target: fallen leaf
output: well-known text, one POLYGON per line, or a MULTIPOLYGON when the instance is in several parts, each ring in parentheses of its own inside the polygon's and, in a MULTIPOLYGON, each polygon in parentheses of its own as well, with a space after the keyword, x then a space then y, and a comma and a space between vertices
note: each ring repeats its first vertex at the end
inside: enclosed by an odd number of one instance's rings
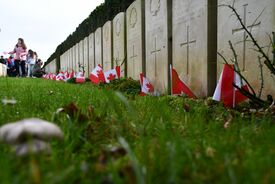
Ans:
POLYGON ((132 165, 128 164, 124 166, 120 169, 119 173, 120 177, 126 180, 126 183, 135 184, 137 180, 136 181, 136 177, 134 169, 132 165))
POLYGON ((116 159, 117 159, 126 155, 127 153, 127 151, 122 147, 112 147, 110 150, 111 156, 116 159))
POLYGON ((215 154, 216 150, 215 149, 211 147, 207 147, 205 153, 207 157, 209 157, 213 158, 215 154))
POLYGON ((190 112, 190 106, 188 104, 184 104, 183 109, 184 107, 185 112, 190 112))
POLYGON ((255 109, 250 109, 249 112, 253 114, 257 112, 257 110, 255 109))
POLYGON ((57 109, 56 114, 58 114, 62 112, 66 113, 70 118, 75 119, 76 119, 81 122, 86 121, 89 119, 86 115, 82 114, 78 107, 77 107, 75 103, 71 103, 61 108, 57 109))
POLYGON ((230 111, 229 119, 224 123, 224 127, 225 129, 229 128, 230 125, 233 119, 233 116, 230 111))

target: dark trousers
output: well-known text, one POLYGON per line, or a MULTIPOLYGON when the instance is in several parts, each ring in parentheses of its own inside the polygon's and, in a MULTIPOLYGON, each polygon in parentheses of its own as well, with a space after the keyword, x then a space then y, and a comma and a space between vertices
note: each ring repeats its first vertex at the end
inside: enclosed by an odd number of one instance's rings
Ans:
POLYGON ((20 60, 14 60, 15 73, 17 77, 18 74, 19 76, 19 70, 20 60))
POLYGON ((25 61, 21 61, 20 64, 22 75, 20 76, 24 76, 22 77, 26 76, 26 67, 25 69, 26 62, 25 61))
POLYGON ((25 61, 23 60, 15 60, 14 63, 15 63, 16 75, 19 76, 23 77, 26 76, 25 61))

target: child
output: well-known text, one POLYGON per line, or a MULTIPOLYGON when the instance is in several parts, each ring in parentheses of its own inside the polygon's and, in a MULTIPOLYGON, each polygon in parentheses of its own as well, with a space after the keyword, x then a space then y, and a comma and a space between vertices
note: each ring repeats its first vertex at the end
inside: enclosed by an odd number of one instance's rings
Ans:
POLYGON ((35 56, 33 51, 31 50, 28 51, 27 59, 28 71, 28 75, 26 76, 31 77, 33 76, 33 69, 36 62, 35 56))

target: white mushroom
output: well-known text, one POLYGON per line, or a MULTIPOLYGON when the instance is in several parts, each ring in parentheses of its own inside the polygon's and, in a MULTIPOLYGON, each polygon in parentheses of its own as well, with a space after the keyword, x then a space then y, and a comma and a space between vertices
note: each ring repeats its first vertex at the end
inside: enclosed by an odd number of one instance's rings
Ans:
POLYGON ((26 119, 16 122, 7 124, 0 127, 0 139, 1 141, 15 146, 15 150, 17 155, 25 155, 29 153, 47 152, 48 154, 50 151, 50 145, 46 142, 52 139, 63 139, 63 134, 60 128, 56 125, 52 123, 40 119, 32 118, 30 119, 26 119))
POLYGON ((14 99, 2 99, 2 103, 5 105, 14 105, 18 102, 14 99))

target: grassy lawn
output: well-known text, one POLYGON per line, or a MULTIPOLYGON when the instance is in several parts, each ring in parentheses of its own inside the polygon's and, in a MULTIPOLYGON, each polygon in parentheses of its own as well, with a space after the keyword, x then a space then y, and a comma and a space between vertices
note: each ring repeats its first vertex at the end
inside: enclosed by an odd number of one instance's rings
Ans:
POLYGON ((0 125, 26 118, 35 117, 50 121, 59 125, 64 133, 64 141, 51 141, 52 151, 51 156, 41 155, 19 158, 15 156, 9 145, 0 144, 0 183, 47 183, 150 183, 154 184, 171 183, 275 183, 275 119, 270 115, 245 115, 237 111, 230 112, 218 104, 205 100, 192 100, 181 97, 153 97, 125 96, 120 93, 93 86, 89 83, 81 85, 36 79, 0 78, 0 99, 8 98, 17 100, 16 105, 8 105, 0 104, 0 125), (224 129, 224 123, 230 119, 233 113, 233 118, 228 129, 224 129), (57 108, 66 107, 66 113, 56 113, 57 108), (67 107, 71 102, 77 106, 73 108, 67 107))

